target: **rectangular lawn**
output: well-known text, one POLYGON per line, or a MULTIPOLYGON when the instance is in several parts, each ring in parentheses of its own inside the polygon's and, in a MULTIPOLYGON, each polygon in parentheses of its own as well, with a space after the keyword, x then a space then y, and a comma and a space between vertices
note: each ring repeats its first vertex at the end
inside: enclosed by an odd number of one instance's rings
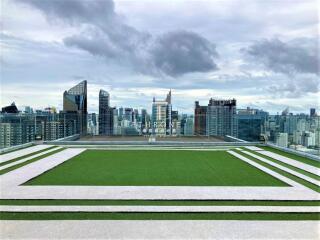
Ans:
POLYGON ((235 157, 224 151, 193 151, 171 150, 86 150, 86 151, 31 180, 23 185, 73 185, 118 186, 288 186, 287 184, 235 157))

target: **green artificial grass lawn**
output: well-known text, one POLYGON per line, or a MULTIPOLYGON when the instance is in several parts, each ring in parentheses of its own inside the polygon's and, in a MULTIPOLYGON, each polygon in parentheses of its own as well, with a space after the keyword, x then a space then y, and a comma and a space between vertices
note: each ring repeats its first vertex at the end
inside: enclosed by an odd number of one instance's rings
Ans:
POLYGON ((273 177, 224 151, 194 151, 154 150, 150 151, 146 150, 125 150, 121 151, 87 150, 81 154, 59 165, 53 169, 25 183, 25 185, 69 185, 124 186, 288 186, 287 184, 273 177))
POLYGON ((140 206, 144 205, 149 206, 320 206, 320 201, 295 201, 277 200, 273 201, 261 200, 75 200, 66 200, 62 199, 58 200, 45 200, 35 199, 37 200, 23 199, 20 200, 16 199, 6 199, 8 200, 0 199, 0 205, 18 205, 49 206, 65 205, 70 206, 70 205, 83 206, 108 205, 127 206, 140 206))
POLYGON ((265 146, 258 146, 258 147, 263 149, 267 151, 273 152, 281 155, 304 163, 320 168, 320 162, 315 160, 314 160, 304 157, 294 154, 285 152, 271 147, 265 146))
POLYGON ((38 212, 0 212, 0 220, 300 220, 320 220, 320 215, 317 213, 153 213, 155 212, 147 213, 108 213, 86 212, 46 212, 42 213, 38 212))

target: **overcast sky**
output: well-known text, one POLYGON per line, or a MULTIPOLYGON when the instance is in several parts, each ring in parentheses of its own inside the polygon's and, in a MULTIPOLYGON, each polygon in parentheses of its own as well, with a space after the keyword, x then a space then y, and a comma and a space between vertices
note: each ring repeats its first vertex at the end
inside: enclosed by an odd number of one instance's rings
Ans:
POLYGON ((88 104, 89 112, 98 112, 98 94, 100 87, 111 94, 111 105, 119 106, 151 109, 152 98, 164 99, 168 89, 172 89, 173 109, 185 113, 192 113, 195 100, 200 100, 200 104, 207 104, 209 98, 237 98, 238 107, 242 108, 247 106, 263 109, 273 113, 280 112, 289 105, 291 112, 308 112, 310 108, 319 106, 319 11, 317 0, 202 0, 196 1, 168 0, 21 0, 1 0, 1 106, 7 105, 14 101, 21 108, 27 105, 40 109, 52 105, 62 110, 62 93, 84 79, 88 81, 88 104))

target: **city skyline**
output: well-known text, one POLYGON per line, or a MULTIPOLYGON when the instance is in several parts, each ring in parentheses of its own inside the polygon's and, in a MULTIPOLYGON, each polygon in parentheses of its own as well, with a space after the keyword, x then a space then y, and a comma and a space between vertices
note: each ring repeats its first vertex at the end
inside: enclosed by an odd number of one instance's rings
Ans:
MULTIPOLYGON (((147 107, 138 107, 130 105, 130 102, 125 103, 126 105, 117 106, 112 104, 111 98, 111 94, 107 91, 103 89, 99 89, 98 96, 99 96, 98 101, 99 103, 96 110, 91 111, 87 111, 87 113, 94 113, 96 114, 100 112, 100 98, 101 92, 105 92, 108 96, 108 105, 109 107, 113 106, 114 109, 125 108, 137 109, 137 110, 141 111, 145 110, 151 113, 153 107, 152 107, 156 97, 153 96, 152 100, 147 107)), ((60 110, 58 107, 52 105, 48 105, 42 108, 35 108, 34 106, 24 105, 18 105, 15 101, 11 101, 11 103, 1 107, 8 107, 12 105, 16 107, 18 112, 23 112, 27 109, 34 111, 40 110, 41 111, 48 109, 51 111, 53 108, 57 112, 64 110, 65 106, 65 96, 68 91, 65 90, 61 99, 63 104, 60 110)), ((283 114, 283 112, 287 112, 286 114, 292 113, 295 114, 310 114, 311 110, 318 114, 319 108, 315 106, 300 112, 292 112, 289 106, 276 113, 267 111, 269 114, 274 115, 283 114)), ((205 100, 201 101, 201 102, 197 99, 193 102, 193 106, 191 112, 185 112, 181 111, 180 114, 189 114, 193 115, 195 110, 194 103, 205 103, 208 99, 208 98, 212 99, 212 97, 209 97, 205 100)), ((252 109, 264 111, 266 110, 258 107, 254 108, 249 106, 244 107, 238 107, 237 109, 252 109)), ((171 105, 172 93, 172 89, 166 91, 169 92, 164 101, 168 101, 168 96, 171 105)), ((87 80, 82 81, 75 84, 76 87, 84 82, 85 82, 87 90, 87 80)), ((215 100, 223 100, 222 98, 216 97, 215 100)), ((230 97, 229 100, 235 100, 235 98, 230 97)), ((179 110, 176 106, 174 109, 179 110)), ((73 86, 69 91, 74 88, 73 86)))
POLYGON ((1 44, 2 48, 1 106, 6 106, 15 101, 19 108, 29 105, 39 110, 52 105, 62 110, 61 92, 84 79, 88 80, 88 112, 98 112, 98 91, 103 88, 111 94, 111 105, 118 107, 123 106, 150 110, 153 97, 160 98, 171 88, 174 94, 174 108, 184 113, 193 113, 194 101, 206 102, 208 98, 237 99, 239 108, 249 107, 262 109, 273 114, 279 113, 288 106, 293 113, 308 113, 310 108, 317 108, 318 112, 319 78, 317 42, 318 36, 318 13, 315 1, 286 1, 265 3, 261 1, 246 1, 246 8, 240 13, 236 11, 241 5, 241 1, 201 1, 197 3, 189 1, 177 1, 173 4, 166 2, 152 4, 147 1, 69 1, 65 9, 61 8, 61 1, 10 1, 4 0, 3 4, 1 44), (171 18, 170 24, 161 20, 171 18), (29 15, 27 20, 22 16, 29 15))
POLYGON ((241 141, 270 141, 281 147, 288 147, 304 151, 315 152, 319 146, 320 133, 319 122, 319 117, 315 108, 310 108, 309 114, 302 114, 294 115, 290 113, 289 108, 284 109, 280 115, 272 115, 260 109, 245 108, 245 109, 237 108, 237 99, 222 99, 210 98, 208 105, 200 105, 198 100, 194 104, 194 114, 188 115, 172 109, 172 89, 168 91, 165 98, 159 99, 153 97, 152 110, 149 115, 145 109, 140 110, 126 107, 115 108, 110 106, 111 95, 106 91, 100 88, 99 95, 99 114, 87 112, 87 81, 83 80, 63 93, 63 110, 58 111, 54 108, 48 108, 44 111, 40 110, 33 111, 31 107, 26 107, 24 112, 19 111, 14 103, 2 108, 0 130, 0 148, 13 146, 35 140, 53 140, 76 136, 91 137, 137 136, 150 137, 150 141, 156 137, 214 137, 232 139, 236 138, 241 141))

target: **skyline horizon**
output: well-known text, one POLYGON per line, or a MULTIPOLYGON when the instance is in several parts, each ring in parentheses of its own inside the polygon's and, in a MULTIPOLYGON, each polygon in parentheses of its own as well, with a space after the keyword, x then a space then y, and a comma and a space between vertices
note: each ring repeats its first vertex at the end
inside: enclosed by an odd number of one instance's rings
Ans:
MULTIPOLYGON (((258 106, 254 107, 248 106, 242 107, 238 107, 237 105, 237 109, 255 109, 267 112, 271 115, 276 115, 281 114, 281 112, 287 109, 289 109, 289 113, 298 114, 308 114, 310 111, 310 109, 314 108, 318 114, 320 109, 315 106, 311 106, 303 112, 294 112, 290 111, 290 106, 287 106, 286 108, 279 112, 275 113, 270 113, 270 111, 262 108, 258 106)), ((152 99, 149 104, 151 107, 138 107, 127 105, 121 105, 119 106, 111 104, 110 105, 111 107, 115 107, 116 109, 123 108, 128 108, 137 109, 140 111, 143 109, 147 110, 147 112, 151 112, 152 107, 152 104, 154 100, 158 101, 162 98, 153 96, 152 99)), ((47 108, 55 108, 58 112, 63 110, 63 107, 59 108, 54 105, 48 105, 45 107, 36 108, 36 107, 28 105, 20 105, 15 102, 16 101, 11 101, 11 103, 6 105, 5 106, 8 106, 13 103, 18 107, 19 111, 23 112, 22 108, 29 107, 33 109, 34 111, 39 110, 44 110, 47 108)), ((211 99, 218 100, 230 100, 234 99, 238 102, 237 98, 233 96, 233 97, 226 98, 216 97, 208 97, 208 100, 200 101, 196 99, 193 102, 193 106, 196 101, 197 101, 202 105, 208 105, 203 101, 208 101, 207 102, 211 99)), ((193 112, 180 112, 178 106, 177 108, 173 108, 173 110, 175 110, 179 112, 179 114, 194 114, 194 109, 193 107, 193 112)), ((101 90, 102 90, 108 93, 110 98, 110 103, 112 102, 112 95, 109 91, 102 88, 98 90, 98 95, 101 90)), ((99 107, 97 110, 93 111, 88 109, 88 114, 92 113, 96 113, 96 115, 99 111, 99 107)), ((171 88, 166 90, 171 92, 171 94, 174 93, 174 89, 171 88)), ((87 81, 87 86, 89 86, 89 84, 88 80, 83 80, 77 84, 84 82, 82 81, 87 81)), ((62 94, 62 98, 63 97, 63 93, 67 91, 68 90, 64 90, 62 94)), ((165 102, 165 93, 163 98, 165 102)))

